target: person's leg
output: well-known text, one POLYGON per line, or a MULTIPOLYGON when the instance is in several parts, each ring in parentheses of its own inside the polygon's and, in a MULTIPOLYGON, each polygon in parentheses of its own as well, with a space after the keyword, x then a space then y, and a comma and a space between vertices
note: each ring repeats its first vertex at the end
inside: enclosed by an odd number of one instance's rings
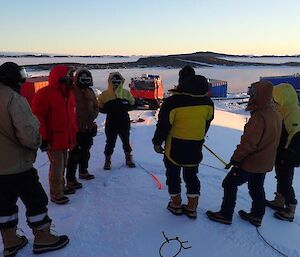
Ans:
POLYGON ((63 150, 51 150, 47 151, 50 162, 49 179, 50 193, 51 201, 52 201, 59 204, 63 204, 69 201, 70 200, 66 197, 65 197, 63 192, 64 186, 64 170, 66 166, 67 151, 63 150))
POLYGON ((223 216, 231 220, 234 210, 236 203, 236 199, 238 187, 239 186, 243 184, 247 181, 249 177, 249 173, 245 172, 239 168, 235 167, 231 169, 231 170, 227 175, 223 181, 222 186, 224 189, 224 195, 220 211, 223 216))
POLYGON ((167 209, 171 212, 176 215, 178 215, 182 214, 181 197, 181 180, 180 175, 181 167, 176 165, 171 162, 165 157, 164 159, 164 163, 166 168, 166 183, 168 187, 168 190, 171 200, 168 204, 167 209))
POLYGON ((89 132, 85 132, 82 136, 83 138, 82 142, 80 146, 80 156, 79 169, 79 173, 86 173, 88 170, 88 164, 90 157, 90 150, 93 143, 93 138, 91 137, 89 132))
POLYGON ((249 173, 246 172, 237 167, 233 167, 227 175, 223 181, 222 186, 224 189, 224 194, 222 203, 221 208, 221 210, 217 212, 213 212, 209 210, 206 213, 209 219, 221 223, 230 225, 232 222, 232 218, 234 210, 236 203, 236 199, 238 187, 239 186, 246 182, 249 178, 249 173))
POLYGON ((80 152, 79 171, 79 176, 81 179, 90 180, 95 178, 95 176, 89 173, 88 168, 88 164, 90 157, 90 150, 93 143, 93 138, 90 134, 89 132, 86 132, 82 133, 82 139, 80 143, 80 152))
POLYGON ((16 233, 18 221, 18 208, 16 204, 18 197, 18 192, 17 181, 22 181, 22 177, 18 174, 12 175, 0 176, 0 229, 2 237, 3 245, 3 256, 15 256, 19 250, 25 246, 28 242, 25 236, 20 236, 16 233))
POLYGON ((68 160, 66 172, 66 176, 67 182, 71 182, 76 181, 76 172, 79 161, 80 155, 80 147, 78 144, 73 148, 75 149, 69 150, 68 155, 68 160))
POLYGON ((30 228, 37 227, 51 222, 51 220, 48 216, 47 212, 48 198, 40 182, 39 183, 39 178, 36 169, 32 168, 23 174, 22 181, 18 182, 19 193, 20 197, 26 208, 26 212, 27 222, 30 228))
POLYGON ((281 164, 277 162, 275 167, 277 182, 278 189, 280 194, 284 197, 285 203, 286 205, 291 204, 297 204, 297 201, 295 197, 295 193, 292 185, 293 181, 294 173, 294 168, 293 166, 281 164))
POLYGON ((262 219, 265 213, 265 199, 264 182, 266 173, 255 173, 251 174, 248 181, 248 185, 249 193, 252 199, 252 202, 251 215, 260 219, 262 219))
POLYGON ((111 156, 114 150, 116 141, 117 139, 118 132, 113 128, 111 126, 107 126, 106 128, 105 126, 106 142, 105 148, 104 152, 105 156, 111 156))
POLYGON ((200 181, 197 175, 198 171, 198 166, 194 166, 196 167, 183 167, 183 178, 186 184, 187 193, 188 203, 187 205, 183 205, 183 211, 189 216, 187 217, 196 218, 197 216, 197 211, 198 203, 200 192, 200 181))

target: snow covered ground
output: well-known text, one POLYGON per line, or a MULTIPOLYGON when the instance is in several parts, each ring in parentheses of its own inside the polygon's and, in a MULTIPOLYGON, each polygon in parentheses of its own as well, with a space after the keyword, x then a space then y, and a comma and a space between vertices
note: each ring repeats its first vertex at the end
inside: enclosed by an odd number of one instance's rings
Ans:
MULTIPOLYGON (((124 165, 124 156, 119 140, 112 158, 112 171, 104 171, 102 168, 104 161, 103 151, 105 142, 104 127, 105 116, 100 114, 97 121, 99 127, 92 151, 89 171, 97 177, 90 181, 81 181, 84 187, 70 197, 70 202, 64 206, 59 206, 49 202, 49 214, 58 233, 66 233, 70 238, 70 244, 62 250, 42 255, 49 257, 153 257, 159 256, 159 249, 166 240, 162 232, 170 239, 178 237, 182 241, 189 241, 182 245, 191 248, 181 250, 177 257, 239 257, 243 256, 250 257, 263 256, 264 257, 282 256, 263 241, 254 227, 239 218, 237 213, 239 209, 249 210, 251 202, 246 184, 239 188, 236 210, 232 225, 228 226, 212 222, 205 215, 206 210, 219 210, 223 193, 221 183, 227 172, 221 163, 205 149, 203 149, 204 157, 199 170, 199 177, 201 181, 201 195, 197 220, 191 220, 184 216, 175 216, 169 213, 166 208, 169 198, 165 184, 164 168, 161 155, 156 154, 153 149, 151 141, 155 129, 156 117, 152 115, 152 111, 131 111, 131 117, 134 121, 141 117, 146 121, 142 123, 133 123, 131 133, 131 143, 133 147, 133 154, 138 168, 130 169, 124 165), (154 174, 164 186, 159 190, 150 173, 154 174)), ((239 140, 248 115, 240 107, 239 114, 217 110, 205 144, 212 149, 227 162, 239 140)), ((290 257, 300 257, 300 212, 298 207, 294 223, 284 222, 273 218, 273 211, 267 208, 262 227, 258 230, 268 242, 277 249, 290 257)), ((34 256, 32 252, 33 236, 26 224, 23 204, 19 201, 20 213, 20 219, 19 226, 31 242, 17 256, 24 257, 34 256)), ((49 188, 47 179, 49 164, 46 154, 39 152, 35 166, 39 172, 41 182, 48 193, 49 188)), ((175 255, 180 247, 179 241, 171 241, 162 248, 162 257, 171 257, 175 255)), ((265 186, 267 198, 272 198, 275 187, 274 171, 267 175, 265 186)), ((300 172, 296 169, 294 183, 297 196, 300 200, 300 172)), ((183 196, 185 200, 185 187, 182 186, 183 196)))

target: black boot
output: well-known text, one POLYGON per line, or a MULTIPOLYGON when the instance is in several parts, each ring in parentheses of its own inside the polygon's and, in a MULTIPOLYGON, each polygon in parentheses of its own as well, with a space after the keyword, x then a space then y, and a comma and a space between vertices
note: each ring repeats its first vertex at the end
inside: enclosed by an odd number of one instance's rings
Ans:
POLYGON ((136 166, 132 159, 132 157, 131 153, 125 153, 126 166, 128 166, 130 168, 135 168, 136 166))
POLYGON ((111 170, 111 156, 110 155, 106 155, 105 157, 105 161, 103 169, 106 170, 111 170))

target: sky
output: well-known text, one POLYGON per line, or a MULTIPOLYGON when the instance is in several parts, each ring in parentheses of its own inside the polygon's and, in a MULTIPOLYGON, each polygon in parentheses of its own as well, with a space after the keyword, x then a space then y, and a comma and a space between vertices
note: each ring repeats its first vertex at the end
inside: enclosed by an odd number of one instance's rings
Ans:
POLYGON ((0 0, 1 11, 0 20, 0 51, 90 55, 159 55, 205 51, 211 51, 232 54, 251 54, 262 55, 266 54, 285 55, 300 54, 300 17, 299 13, 300 5, 300 0, 156 0, 41 0, 0 0))

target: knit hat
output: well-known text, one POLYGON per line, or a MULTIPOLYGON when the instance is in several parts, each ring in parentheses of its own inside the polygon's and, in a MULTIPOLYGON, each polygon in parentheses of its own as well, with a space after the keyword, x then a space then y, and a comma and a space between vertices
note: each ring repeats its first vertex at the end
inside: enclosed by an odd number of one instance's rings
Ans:
POLYGON ((207 79, 203 76, 199 75, 195 75, 190 77, 185 78, 177 89, 177 92, 181 92, 190 94, 195 95, 201 95, 203 96, 207 94, 208 92, 208 87, 209 87, 207 79))
POLYGON ((25 69, 13 62, 6 62, 0 66, 0 82, 1 82, 17 91, 19 91, 20 87, 20 84, 25 82, 27 74, 26 73, 25 69))
POLYGON ((195 71, 193 67, 189 65, 187 65, 183 67, 179 72, 179 83, 180 85, 183 79, 184 79, 195 75, 195 71))

